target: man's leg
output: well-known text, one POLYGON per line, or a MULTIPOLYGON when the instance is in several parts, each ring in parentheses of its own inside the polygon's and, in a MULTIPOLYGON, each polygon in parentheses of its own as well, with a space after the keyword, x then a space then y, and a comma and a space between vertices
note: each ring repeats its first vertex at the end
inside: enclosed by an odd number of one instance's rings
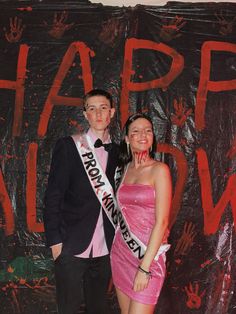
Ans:
POLYGON ((107 300, 107 295, 106 297, 109 281, 111 275, 110 260, 109 255, 101 257, 95 258, 91 258, 90 261, 89 267, 86 272, 84 276, 84 289, 85 301, 87 310, 86 314, 105 314, 109 313, 108 309, 107 300))
POLYGON ((86 263, 79 258, 72 256, 61 255, 56 259, 55 264, 56 293, 57 298, 58 312, 60 314, 75 314, 78 310, 82 300, 83 294, 83 275, 86 269, 86 263))

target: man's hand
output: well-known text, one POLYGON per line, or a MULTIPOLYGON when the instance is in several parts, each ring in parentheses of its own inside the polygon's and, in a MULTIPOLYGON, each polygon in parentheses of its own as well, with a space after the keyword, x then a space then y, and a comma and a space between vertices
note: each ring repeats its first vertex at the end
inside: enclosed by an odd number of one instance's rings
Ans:
POLYGON ((58 258, 61 253, 62 249, 62 243, 58 244, 51 246, 52 254, 54 262, 57 258, 58 258))

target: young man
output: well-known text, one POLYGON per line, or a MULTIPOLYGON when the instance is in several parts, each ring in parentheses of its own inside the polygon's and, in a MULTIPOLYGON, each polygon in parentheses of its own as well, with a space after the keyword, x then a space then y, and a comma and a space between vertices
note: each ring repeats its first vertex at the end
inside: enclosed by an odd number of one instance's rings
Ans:
POLYGON ((106 213, 102 202, 99 198, 99 193, 103 193, 104 185, 108 190, 114 188, 114 177, 117 160, 118 150, 116 144, 111 143, 108 126, 115 112, 110 94, 102 90, 93 90, 84 96, 84 115, 90 127, 87 133, 59 139, 54 149, 49 177, 45 197, 45 204, 44 221, 47 244, 51 248, 54 261, 58 310, 59 314, 73 314, 77 312, 84 293, 87 314, 103 314, 108 313, 106 306, 106 293, 110 276, 110 266, 109 253, 114 234, 114 228, 106 213))

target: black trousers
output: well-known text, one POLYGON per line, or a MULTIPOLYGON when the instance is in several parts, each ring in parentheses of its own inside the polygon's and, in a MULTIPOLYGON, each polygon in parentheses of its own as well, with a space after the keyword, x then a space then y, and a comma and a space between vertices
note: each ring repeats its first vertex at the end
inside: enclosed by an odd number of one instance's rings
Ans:
POLYGON ((109 313, 106 300, 106 295, 110 277, 111 277, 110 260, 109 255, 101 257, 91 258, 82 258, 64 255, 62 253, 55 261, 56 297, 57 295, 58 314, 73 314, 77 313, 82 301, 84 295, 84 297, 87 314, 105 314, 109 313))

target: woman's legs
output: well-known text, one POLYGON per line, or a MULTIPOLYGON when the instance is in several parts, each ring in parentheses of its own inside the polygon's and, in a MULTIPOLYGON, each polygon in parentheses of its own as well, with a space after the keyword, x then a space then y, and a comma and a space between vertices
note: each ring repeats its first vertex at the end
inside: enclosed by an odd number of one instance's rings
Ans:
POLYGON ((129 308, 129 310, 128 314, 153 314, 155 309, 155 305, 151 304, 143 304, 133 300, 131 300, 130 303, 129 308))
POLYGON ((121 310, 121 314, 153 314, 155 309, 155 305, 151 304, 143 304, 136 301, 132 300, 125 294, 119 289, 116 286, 116 291, 119 304, 121 310))
POLYGON ((116 292, 119 304, 121 310, 121 314, 128 314, 129 312, 129 307, 131 300, 130 298, 119 289, 116 286, 116 292))

